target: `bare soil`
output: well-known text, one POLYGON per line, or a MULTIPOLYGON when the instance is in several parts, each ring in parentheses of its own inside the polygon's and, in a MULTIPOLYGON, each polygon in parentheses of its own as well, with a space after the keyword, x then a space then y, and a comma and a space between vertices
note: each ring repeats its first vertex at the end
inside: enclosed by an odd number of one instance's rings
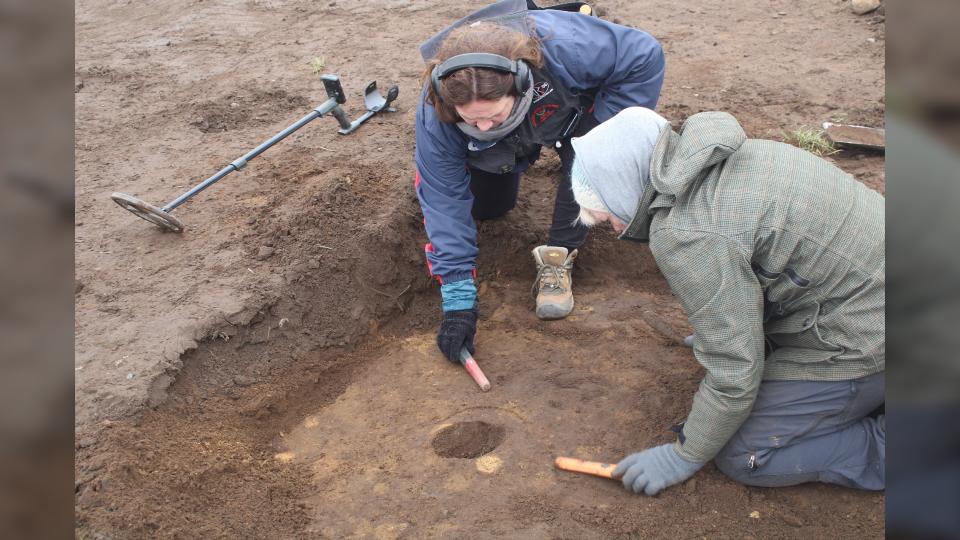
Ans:
MULTIPOLYGON (((560 161, 549 152, 524 178, 518 207, 504 219, 481 224, 479 361, 494 387, 483 394, 462 368, 444 361, 433 343, 439 311, 438 290, 425 271, 420 211, 412 188, 413 120, 421 65, 416 46, 448 23, 486 4, 448 0, 371 1, 177 0, 154 5, 120 0, 82 0, 76 3, 76 524, 78 538, 309 537, 627 538, 632 537, 883 537, 884 496, 819 485, 760 490, 736 485, 710 465, 689 481, 652 498, 629 495, 618 483, 553 470, 552 457, 563 455, 606 461, 673 438, 667 427, 684 418, 703 371, 680 342, 690 327, 645 246, 618 242, 606 231, 593 232, 575 270, 577 311, 564 321, 540 322, 531 311, 532 248, 544 241, 560 161), (400 85, 398 112, 378 115, 352 135, 340 136, 332 119, 319 119, 173 212, 189 226, 182 235, 165 233, 115 206, 108 195, 123 190, 160 207, 327 99, 310 64, 316 57, 342 79, 351 116, 362 113, 362 90, 368 80, 400 85)), ((783 139, 787 132, 827 121, 883 127, 884 12, 857 17, 842 0, 752 2, 708 0, 691 5, 619 0, 600 3, 606 18, 652 32, 667 50, 668 70, 659 110, 677 126, 698 110, 727 110, 737 117, 752 137, 783 139)), ((884 187, 884 155, 844 150, 828 158, 882 194, 884 187)))

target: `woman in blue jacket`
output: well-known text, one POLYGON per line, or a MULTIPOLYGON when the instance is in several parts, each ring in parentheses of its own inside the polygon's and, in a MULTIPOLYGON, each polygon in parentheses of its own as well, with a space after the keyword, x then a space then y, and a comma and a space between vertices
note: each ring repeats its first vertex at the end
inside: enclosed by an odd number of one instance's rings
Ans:
POLYGON ((653 109, 659 97, 665 66, 661 45, 649 34, 580 13, 549 9, 529 9, 525 0, 503 0, 454 23, 420 47, 426 63, 423 91, 416 115, 416 188, 429 240, 425 251, 430 272, 441 284, 443 317, 438 334, 438 346, 449 361, 458 362, 462 347, 473 353, 478 310, 475 285, 477 248, 475 220, 499 218, 516 205, 520 174, 536 160, 543 145, 557 150, 563 166, 547 243, 532 250, 538 269, 535 285, 537 315, 543 319, 563 319, 573 308, 571 272, 573 260, 589 229, 576 221, 580 210, 573 197, 569 176, 573 155, 569 137, 580 136, 626 107, 637 105, 653 109))

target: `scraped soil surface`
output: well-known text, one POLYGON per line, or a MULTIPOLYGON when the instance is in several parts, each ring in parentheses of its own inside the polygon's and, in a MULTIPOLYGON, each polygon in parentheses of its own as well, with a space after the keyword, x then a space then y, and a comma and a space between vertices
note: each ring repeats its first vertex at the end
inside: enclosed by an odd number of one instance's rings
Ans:
MULTIPOLYGON (((552 458, 561 455, 611 462, 639 449, 673 440, 668 427, 685 417, 703 371, 681 342, 690 327, 645 246, 619 242, 606 230, 592 233, 576 264, 576 311, 564 321, 540 322, 532 312, 533 247, 544 241, 560 162, 549 150, 523 180, 518 207, 502 220, 480 224, 478 361, 494 387, 482 393, 461 366, 445 362, 434 345, 439 293, 424 266, 422 218, 412 187, 413 121, 421 64, 416 46, 455 19, 486 4, 448 0, 317 2, 174 0, 157 6, 120 0, 82 0, 76 3, 76 513, 79 538, 372 538, 883 537, 883 495, 818 485, 763 490, 736 485, 709 464, 692 479, 653 498, 630 495, 616 482, 554 470, 552 458), (369 80, 401 86, 396 112, 377 115, 351 136, 339 136, 333 119, 316 120, 173 212, 188 225, 183 235, 165 233, 117 207, 108 196, 122 190, 160 207, 304 115, 327 98, 311 63, 341 77, 351 118, 362 113, 362 90, 369 80)), ((668 71, 658 110, 676 125, 700 110, 727 110, 736 116, 751 137, 782 139, 791 131, 830 122, 883 127, 884 13, 855 16, 844 1, 787 2, 707 1, 691 5, 620 0, 600 3, 605 18, 650 31, 666 48, 668 71)), ((883 154, 843 150, 827 158, 875 190, 884 191, 883 154)))

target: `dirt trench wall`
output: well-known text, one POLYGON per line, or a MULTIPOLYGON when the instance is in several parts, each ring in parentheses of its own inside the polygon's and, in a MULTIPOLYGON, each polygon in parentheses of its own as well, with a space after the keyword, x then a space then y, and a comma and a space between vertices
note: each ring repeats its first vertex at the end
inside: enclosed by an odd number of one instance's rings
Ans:
POLYGON ((271 263, 286 269, 276 295, 241 319, 226 319, 205 331, 208 336, 182 355, 176 369, 169 369, 154 380, 149 407, 125 419, 105 422, 97 437, 88 435, 78 440, 76 485, 79 537, 110 535, 113 530, 135 535, 193 536, 248 535, 263 537, 295 533, 307 523, 303 507, 293 503, 306 495, 306 471, 277 465, 269 448, 288 419, 302 416, 302 407, 313 407, 333 399, 349 381, 353 362, 338 359, 387 327, 421 322, 411 311, 427 311, 430 301, 416 302, 418 295, 435 301, 435 289, 423 263, 419 209, 411 189, 397 190, 399 180, 379 167, 350 165, 330 171, 314 171, 317 190, 290 211, 279 215, 267 204, 241 235, 242 249, 253 258, 265 247, 272 249, 271 263))
MULTIPOLYGON (((282 268, 283 283, 271 298, 244 320, 225 320, 207 331, 208 340, 229 340, 237 348, 281 339, 291 342, 289 359, 273 359, 278 365, 297 360, 307 353, 319 349, 353 346, 409 310, 415 297, 431 287, 432 283, 426 271, 419 237, 423 236, 419 207, 411 189, 399 189, 397 177, 384 173, 383 166, 349 165, 317 173, 322 186, 293 209, 276 216, 264 209, 243 239, 243 250, 253 259, 269 251, 271 264, 282 268)), ((178 373, 170 369, 154 386, 172 383, 178 373)), ((155 398, 149 405, 158 406, 163 399, 155 398)))

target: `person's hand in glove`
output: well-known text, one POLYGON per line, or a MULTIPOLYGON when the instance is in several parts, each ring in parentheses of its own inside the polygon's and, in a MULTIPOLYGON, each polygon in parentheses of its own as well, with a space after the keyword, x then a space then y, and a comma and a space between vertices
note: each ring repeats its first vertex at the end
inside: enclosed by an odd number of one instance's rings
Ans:
POLYGON ((460 351, 464 346, 471 354, 475 353, 474 341, 477 325, 478 314, 475 283, 472 279, 468 279, 442 285, 441 290, 443 301, 443 318, 437 336, 437 343, 440 350, 448 360, 454 363, 460 363, 460 351))
POLYGON ((619 462, 612 474, 613 478, 621 480, 625 488, 636 493, 644 492, 648 495, 654 495, 667 487, 681 482, 689 478, 699 470, 705 464, 690 462, 680 457, 672 443, 651 448, 638 453, 631 454, 619 462))
POLYGON ((455 363, 460 363, 460 351, 464 346, 471 354, 475 353, 474 339, 476 331, 478 315, 478 311, 475 307, 468 310, 445 311, 437 336, 438 347, 448 360, 455 363))

